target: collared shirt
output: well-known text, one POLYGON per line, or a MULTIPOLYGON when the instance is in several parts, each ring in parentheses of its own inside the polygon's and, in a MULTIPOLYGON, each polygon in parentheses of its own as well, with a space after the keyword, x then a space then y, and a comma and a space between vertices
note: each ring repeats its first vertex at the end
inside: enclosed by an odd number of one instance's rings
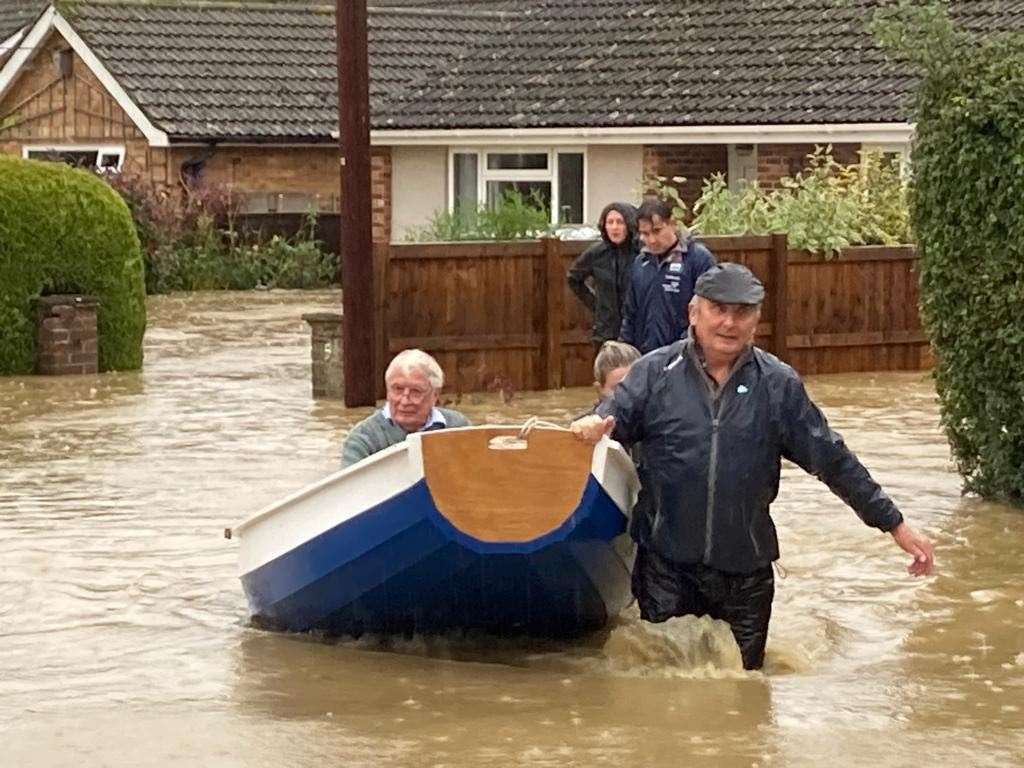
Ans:
MULTIPOLYGON (((447 422, 446 418, 439 408, 435 406, 431 410, 426 421, 422 427, 416 431, 423 432, 447 427, 447 422)), ((381 411, 381 415, 390 423, 397 426, 392 417, 389 403, 385 403, 381 411)))
MULTIPOLYGON (((720 384, 716 378, 710 372, 703 349, 698 340, 691 325, 686 336, 693 342, 690 348, 696 363, 703 374, 705 382, 709 387, 716 399, 722 388, 731 378, 734 372, 743 366, 752 357, 753 343, 746 345, 731 365, 725 381, 720 384)), ((682 352, 679 357, 682 358, 682 352)))

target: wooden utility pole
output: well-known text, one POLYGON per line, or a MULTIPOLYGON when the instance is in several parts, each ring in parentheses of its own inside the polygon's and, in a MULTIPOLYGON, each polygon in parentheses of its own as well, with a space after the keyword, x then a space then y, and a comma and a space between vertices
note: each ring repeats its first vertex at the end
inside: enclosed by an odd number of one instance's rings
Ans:
POLYGON ((362 406, 375 404, 375 381, 374 346, 375 334, 371 180, 368 79, 367 0, 336 0, 336 31, 338 58, 338 103, 341 162, 341 203, 339 255, 342 268, 344 396, 345 406, 362 406))

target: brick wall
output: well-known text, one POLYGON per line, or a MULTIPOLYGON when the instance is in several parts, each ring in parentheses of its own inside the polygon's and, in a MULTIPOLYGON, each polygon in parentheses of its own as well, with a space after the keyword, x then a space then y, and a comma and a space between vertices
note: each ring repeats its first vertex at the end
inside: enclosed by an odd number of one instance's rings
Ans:
POLYGON ((371 162, 371 183, 373 238, 375 242, 390 242, 391 235, 392 207, 392 159, 390 147, 374 147, 371 162))
MULTIPOLYGON (((679 187, 681 196, 690 207, 699 196, 704 179, 716 172, 728 173, 728 154, 727 145, 645 145, 643 160, 645 177, 653 175, 686 177, 687 181, 679 187)), ((758 180, 763 189, 777 189, 779 180, 787 176, 794 176, 806 166, 807 156, 813 152, 815 144, 757 144, 758 180)), ((833 155, 838 162, 845 165, 859 162, 860 143, 833 144, 833 155)))
MULTIPOLYGON (((240 194, 252 197, 254 206, 288 212, 287 201, 277 197, 284 194, 307 195, 323 211, 336 211, 339 197, 339 153, 336 145, 327 143, 321 146, 293 147, 256 146, 234 147, 205 147, 175 148, 172 153, 172 165, 179 169, 183 163, 202 161, 202 180, 207 183, 231 188, 240 194)), ((305 209, 305 204, 298 206, 298 213, 305 209)))
POLYGON ((686 181, 681 185, 669 182, 678 189, 682 198, 691 209, 694 202, 700 195, 704 179, 715 173, 727 173, 728 165, 727 145, 645 145, 643 152, 643 170, 645 178, 655 175, 668 177, 679 176, 685 177, 686 181))
MULTIPOLYGON (((212 151, 201 147, 173 149, 171 165, 176 168, 188 160, 204 159, 202 177, 205 182, 225 186, 250 199, 250 211, 259 212, 265 211, 268 203, 280 213, 303 213, 312 203, 322 212, 338 212, 340 202, 340 150, 334 143, 320 146, 294 147, 276 147, 272 145, 216 148, 212 151)), ((385 241, 391 237, 391 153, 389 147, 376 147, 372 149, 371 168, 372 221, 375 240, 385 241)))
MULTIPOLYGON (((763 189, 776 189, 780 179, 788 176, 792 177, 804 169, 807 163, 807 156, 814 151, 815 144, 757 144, 758 180, 763 189)), ((860 143, 833 144, 833 155, 837 162, 846 165, 859 162, 860 143)))

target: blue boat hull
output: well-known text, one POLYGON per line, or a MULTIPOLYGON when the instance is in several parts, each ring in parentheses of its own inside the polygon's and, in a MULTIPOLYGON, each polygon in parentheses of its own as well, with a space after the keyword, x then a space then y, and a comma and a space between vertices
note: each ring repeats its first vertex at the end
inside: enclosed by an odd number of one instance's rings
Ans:
POLYGON ((479 630, 495 634, 570 637, 599 629, 631 601, 629 571, 633 552, 624 539, 628 519, 591 475, 576 511, 552 532, 527 542, 482 542, 456 529, 438 512, 425 480, 242 576, 254 619, 260 625, 296 631, 318 630, 333 634, 446 632, 454 629, 479 630))

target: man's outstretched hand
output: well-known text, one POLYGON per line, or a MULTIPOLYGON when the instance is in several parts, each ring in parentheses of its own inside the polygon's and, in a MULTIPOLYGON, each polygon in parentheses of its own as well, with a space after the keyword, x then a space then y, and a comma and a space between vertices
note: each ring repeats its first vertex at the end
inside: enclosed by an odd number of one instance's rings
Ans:
POLYGON ((615 420, 613 416, 603 417, 596 415, 588 415, 573 422, 570 426, 570 430, 576 438, 591 444, 596 444, 603 436, 612 434, 615 424, 615 420))
POLYGON ((934 547, 928 538, 915 532, 906 522, 902 522, 890 532, 897 544, 906 552, 912 555, 914 559, 908 567, 908 572, 915 576, 930 575, 934 568, 934 547))

